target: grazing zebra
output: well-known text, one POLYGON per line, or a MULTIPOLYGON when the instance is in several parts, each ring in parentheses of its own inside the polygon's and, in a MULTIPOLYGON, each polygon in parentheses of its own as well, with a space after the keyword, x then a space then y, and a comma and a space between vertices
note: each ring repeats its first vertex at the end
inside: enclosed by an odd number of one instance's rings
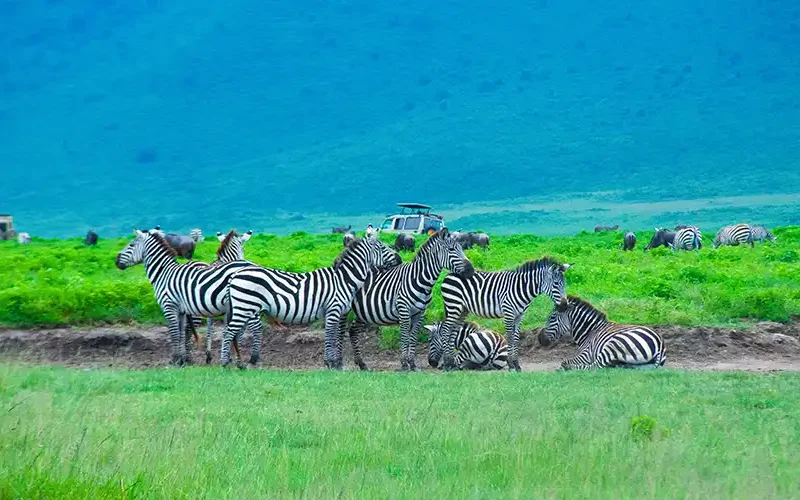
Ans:
POLYGON ((751 230, 752 238, 753 242, 758 241, 762 243, 765 241, 776 241, 776 237, 764 226, 751 226, 751 230))
POLYGON ((442 337, 445 343, 443 365, 445 370, 453 369, 454 334, 458 329, 468 313, 487 318, 503 318, 509 346, 508 367, 510 371, 520 371, 518 359, 518 348, 521 322, 524 314, 535 297, 542 294, 548 295, 555 304, 565 302, 565 280, 564 273, 570 268, 570 264, 562 264, 554 259, 547 257, 522 264, 514 270, 495 272, 476 271, 470 279, 451 274, 445 277, 441 288, 446 316, 442 329, 442 337))
MULTIPOLYGON (((221 362, 226 366, 229 362, 230 342, 242 329, 247 322, 259 317, 262 312, 285 324, 307 324, 324 317, 325 321, 325 363, 328 368, 342 369, 340 322, 347 315, 356 292, 361 288, 374 267, 396 266, 401 262, 398 254, 376 238, 363 238, 346 247, 332 266, 305 273, 287 272, 253 265, 241 269, 232 276, 227 289, 228 318, 221 350, 221 362)), ((259 362, 261 338, 259 334, 253 341, 250 363, 259 362)))
MULTIPOLYGON (((356 317, 349 329, 356 364, 363 370, 367 369, 360 354, 359 337, 369 326, 401 325, 401 371, 416 371, 415 353, 417 338, 427 307, 431 300, 433 287, 444 269, 467 278, 472 276, 474 269, 457 240, 444 228, 430 237, 420 248, 412 261, 387 270, 372 273, 358 292, 352 302, 352 309, 356 317)), ((344 318, 340 332, 344 333, 344 318)), ((341 351, 337 354, 341 359, 341 351)))
POLYGON ((190 230, 189 235, 190 238, 197 243, 203 243, 205 239, 202 233, 201 229, 197 228, 190 230))
POLYGON ((577 297, 569 296, 566 307, 560 307, 553 310, 539 336, 539 344, 546 347, 556 343, 563 337, 572 338, 579 348, 574 356, 563 361, 561 367, 565 370, 577 370, 621 366, 632 367, 649 365, 659 367, 664 365, 666 357, 663 339, 659 334, 644 326, 618 324, 609 321, 604 313, 596 309, 588 302, 577 297))
MULTIPOLYGON (((507 365, 508 349, 506 339, 501 335, 491 331, 481 330, 475 323, 465 322, 456 334, 455 346, 456 352, 456 367, 460 369, 481 370, 503 370, 507 365)), ((429 355, 429 364, 433 367, 437 367, 442 356, 443 346, 441 331, 442 322, 438 322, 432 325, 423 326, 430 332, 429 355)))
POLYGON ((754 248, 753 236, 750 225, 744 224, 735 224, 737 225, 727 226, 719 230, 715 237, 713 244, 714 248, 725 245, 730 246, 735 246, 747 244, 754 248))
POLYGON ((622 247, 624 251, 632 251, 636 244, 636 235, 632 232, 627 232, 624 237, 622 247))
POLYGON ((678 230, 675 234, 673 242, 671 246, 673 250, 685 250, 689 251, 702 249, 702 235, 698 227, 692 226, 688 226, 678 230))
POLYGON ((254 264, 244 261, 236 261, 213 266, 202 262, 177 263, 175 250, 156 232, 134 230, 136 237, 117 255, 116 265, 120 271, 143 262, 147 277, 153 286, 156 299, 167 321, 172 349, 172 364, 181 365, 191 362, 190 353, 192 346, 190 339, 193 328, 186 324, 192 322, 192 316, 212 317, 221 315, 226 312, 226 287, 230 276, 238 270, 254 264))

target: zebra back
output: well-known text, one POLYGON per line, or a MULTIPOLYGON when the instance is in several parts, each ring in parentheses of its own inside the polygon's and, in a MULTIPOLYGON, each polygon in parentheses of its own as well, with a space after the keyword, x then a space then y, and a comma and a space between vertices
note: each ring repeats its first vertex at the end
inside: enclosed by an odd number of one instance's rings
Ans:
POLYGON ((687 250, 702 249, 702 234, 697 226, 687 226, 687 227, 680 229, 676 232, 673 244, 673 249, 678 250, 687 250))
POLYGON ((724 227, 718 231, 714 241, 714 248, 725 245, 736 246, 742 244, 752 244, 753 238, 751 227, 746 224, 738 224, 724 227))

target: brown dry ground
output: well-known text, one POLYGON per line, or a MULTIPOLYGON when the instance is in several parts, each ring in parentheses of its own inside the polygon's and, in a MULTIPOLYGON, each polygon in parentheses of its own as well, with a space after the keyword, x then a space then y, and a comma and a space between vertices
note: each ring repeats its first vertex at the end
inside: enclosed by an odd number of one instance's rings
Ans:
MULTIPOLYGON (((51 364, 83 368, 111 367, 137 369, 166 366, 170 356, 165 326, 125 326, 31 330, 0 330, 0 362, 15 363, 51 364)), ((665 338, 668 367, 695 370, 800 371, 800 321, 788 324, 760 323, 749 328, 716 328, 706 327, 688 328, 669 326, 656 328, 665 338)), ((322 368, 322 331, 303 328, 273 328, 265 338, 260 366, 264 368, 298 370, 322 368)), ((534 332, 523 332, 521 364, 524 371, 555 370, 562 359, 570 355, 575 348, 564 344, 547 350, 538 345, 534 332)), ((379 350, 376 337, 374 332, 363 342, 366 362, 372 370, 395 370, 399 365, 399 351, 379 350)), ((417 349, 418 366, 429 370, 426 359, 427 346, 421 343, 417 349)), ((349 343, 345 340, 345 361, 348 369, 354 369, 349 343)), ((195 364, 206 364, 201 348, 194 351, 195 364)), ((245 339, 242 353, 245 359, 249 359, 249 339, 245 339)), ((218 358, 219 341, 215 339, 213 364, 218 358)))

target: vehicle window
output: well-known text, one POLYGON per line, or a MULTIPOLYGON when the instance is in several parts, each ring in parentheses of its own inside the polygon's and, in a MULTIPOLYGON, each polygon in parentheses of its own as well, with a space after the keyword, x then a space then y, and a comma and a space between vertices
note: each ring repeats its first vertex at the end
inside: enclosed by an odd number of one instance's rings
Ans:
POLYGON ((395 230, 399 230, 403 229, 403 223, 404 219, 401 217, 397 217, 399 218, 394 219, 394 228, 395 230))
POLYGON ((381 228, 382 230, 389 229, 392 225, 393 219, 389 218, 388 218, 382 223, 381 228))
POLYGON ((420 222, 421 216, 411 216, 406 218, 405 223, 404 230, 418 230, 420 222))

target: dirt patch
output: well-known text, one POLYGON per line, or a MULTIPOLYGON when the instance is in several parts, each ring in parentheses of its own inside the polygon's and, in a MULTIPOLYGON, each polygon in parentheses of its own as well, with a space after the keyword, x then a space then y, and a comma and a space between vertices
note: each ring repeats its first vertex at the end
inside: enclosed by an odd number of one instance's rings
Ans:
MULTIPOLYGON (((114 367, 139 369, 166 365, 170 355, 166 327, 117 326, 97 328, 75 328, 44 330, 0 330, 0 361, 61 365, 87 368, 114 367)), ((698 327, 688 328, 669 326, 655 328, 664 336, 667 349, 667 367, 697 370, 713 370, 800 371, 800 323, 761 323, 747 329, 698 327)), ((323 331, 304 328, 273 328, 264 339, 261 367, 283 369, 320 369, 323 365, 323 331)), ((522 368, 527 371, 554 370, 559 366, 560 361, 574 352, 573 346, 561 345, 548 350, 539 346, 534 332, 525 332, 520 351, 522 368)), ((380 351, 373 332, 363 343, 365 360, 372 370, 395 370, 399 365, 399 351, 380 351)), ((427 370, 427 346, 421 343, 417 350, 418 366, 427 370)), ((345 358, 348 368, 353 369, 349 342, 345 339, 345 358)), ((204 364, 204 353, 201 347, 194 350, 193 358, 196 363, 204 364)), ((245 339, 242 352, 246 360, 249 356, 249 339, 245 339)), ((218 360, 219 339, 215 339, 213 364, 218 360)))

